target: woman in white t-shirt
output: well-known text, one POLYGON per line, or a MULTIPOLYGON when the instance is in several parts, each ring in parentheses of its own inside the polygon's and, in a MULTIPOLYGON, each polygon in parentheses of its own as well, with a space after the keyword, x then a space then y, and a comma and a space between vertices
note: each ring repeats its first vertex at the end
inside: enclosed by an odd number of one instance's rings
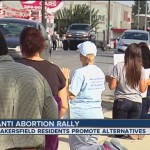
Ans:
MULTIPOLYGON (((107 77, 107 81, 109 82, 109 87, 111 90, 115 89, 115 99, 113 107, 113 119, 140 119, 140 117, 142 109, 142 98, 141 93, 145 92, 147 88, 147 81, 145 77, 145 72, 143 67, 142 66, 142 55, 140 45, 135 43, 131 43, 127 48, 125 52, 124 62, 119 63, 115 65, 109 77, 107 77)), ((136 136, 132 137, 133 139, 137 139, 140 137, 136 136)))
MULTIPOLYGON (((105 80, 105 76, 102 70, 97 66, 96 66, 94 62, 97 51, 96 45, 89 41, 87 41, 82 43, 77 46, 80 52, 80 60, 82 64, 82 67, 78 68, 75 72, 72 78, 71 83, 69 87, 69 97, 70 119, 104 119, 104 117, 101 104, 102 100, 101 101, 101 96, 102 90, 103 92, 105 88, 104 84, 105 80)), ((98 136, 96 135, 70 135, 69 137, 69 141, 70 149, 73 150, 84 150, 82 149, 89 150, 102 150, 102 145, 98 144, 98 136)))

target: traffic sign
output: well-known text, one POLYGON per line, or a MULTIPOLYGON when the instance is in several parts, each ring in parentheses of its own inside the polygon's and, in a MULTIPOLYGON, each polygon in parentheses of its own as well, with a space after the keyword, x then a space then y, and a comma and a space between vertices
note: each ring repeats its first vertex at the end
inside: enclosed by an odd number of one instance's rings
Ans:
POLYGON ((106 27, 112 27, 112 25, 106 25, 106 27))

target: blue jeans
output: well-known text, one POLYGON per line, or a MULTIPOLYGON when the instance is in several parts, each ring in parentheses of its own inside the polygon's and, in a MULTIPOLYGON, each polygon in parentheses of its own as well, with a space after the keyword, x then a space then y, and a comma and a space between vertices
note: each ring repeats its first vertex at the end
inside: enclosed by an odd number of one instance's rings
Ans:
POLYGON ((143 98, 142 101, 142 108, 141 117, 139 118, 144 119, 150 119, 150 114, 147 114, 150 107, 150 86, 148 86, 147 94, 147 98, 143 98))
POLYGON ((150 119, 150 114, 147 114, 150 106, 150 98, 143 98, 142 101, 142 110, 140 118, 143 119, 150 119))
POLYGON ((142 103, 134 102, 130 100, 123 98, 122 99, 118 99, 114 101, 113 110, 113 119, 139 119, 141 114, 142 107, 142 103))

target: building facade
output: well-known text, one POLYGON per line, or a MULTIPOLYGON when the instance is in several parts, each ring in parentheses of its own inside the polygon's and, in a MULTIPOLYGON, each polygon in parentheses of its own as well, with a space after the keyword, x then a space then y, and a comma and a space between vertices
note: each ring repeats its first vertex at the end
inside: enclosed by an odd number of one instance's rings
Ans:
MULTIPOLYGON (((93 8, 98 11, 97 18, 99 19, 99 23, 96 28, 97 40, 106 41, 109 36, 110 42, 110 44, 112 40, 120 36, 123 31, 127 29, 131 29, 131 15, 132 9, 131 7, 120 3, 116 1, 110 1, 110 6, 108 1, 63 1, 63 7, 61 7, 61 9, 66 8, 64 7, 69 8, 71 4, 73 6, 77 4, 85 4, 90 6, 92 10, 93 8), (109 7, 110 9, 110 17, 109 22, 110 26, 108 26, 108 17, 109 7)), ((20 2, 21 1, 3 1, 3 4, 5 5, 6 9, 5 10, 7 14, 8 15, 4 14, 7 16, 14 14, 16 16, 21 16, 27 15, 27 17, 30 13, 29 12, 25 14, 25 13, 20 2)), ((48 19, 50 19, 53 24, 54 19, 53 12, 50 16, 50 13, 46 18, 48 23, 48 19)), ((32 11, 32 18, 33 16, 33 9, 32 11)), ((90 19, 89 17, 89 21, 90 23, 90 19)), ((28 11, 27 8, 26 11, 28 11)))
POLYGON ((91 9, 99 10, 97 17, 98 18, 100 22, 96 28, 97 28, 96 33, 97 31, 97 40, 107 40, 107 31, 109 27, 109 37, 110 41, 114 39, 115 38, 119 37, 123 31, 127 29, 131 29, 131 16, 132 8, 129 6, 117 2, 110 1, 110 25, 108 28, 108 19, 109 5, 108 1, 64 1, 64 4, 62 8, 63 9, 64 7, 69 8, 71 4, 73 6, 77 4, 85 4, 90 5, 88 6, 92 8, 91 9))

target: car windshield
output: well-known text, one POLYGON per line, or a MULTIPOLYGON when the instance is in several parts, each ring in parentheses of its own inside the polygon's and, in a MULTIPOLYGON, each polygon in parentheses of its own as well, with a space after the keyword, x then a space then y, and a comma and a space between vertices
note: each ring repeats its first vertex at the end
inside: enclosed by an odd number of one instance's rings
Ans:
POLYGON ((88 25, 71 25, 69 28, 69 30, 89 30, 90 28, 90 26, 88 25))
POLYGON ((19 37, 21 32, 23 29, 24 28, 28 26, 31 27, 29 26, 33 27, 33 25, 29 25, 25 24, 21 23, 23 24, 19 23, 14 23, 4 22, 0 22, 0 30, 3 34, 5 37, 19 37))
POLYGON ((133 32, 124 32, 124 34, 120 37, 123 39, 128 39, 141 40, 145 40, 143 41, 148 40, 148 34, 147 33, 133 32))

